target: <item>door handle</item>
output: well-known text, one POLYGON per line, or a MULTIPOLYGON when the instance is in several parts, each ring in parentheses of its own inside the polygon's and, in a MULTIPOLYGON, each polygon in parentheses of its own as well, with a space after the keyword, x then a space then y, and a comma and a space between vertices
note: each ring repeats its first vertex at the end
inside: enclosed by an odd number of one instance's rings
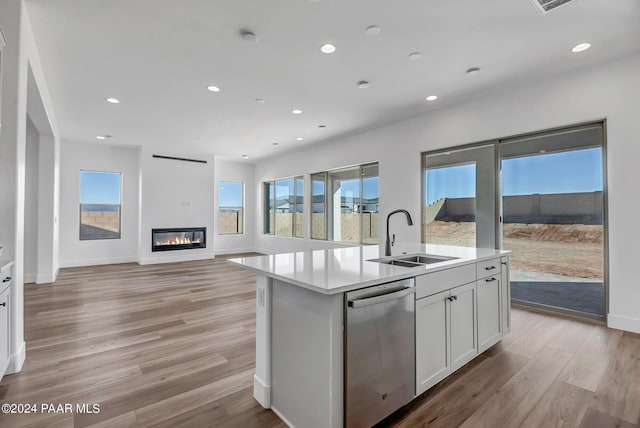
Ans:
POLYGON ((6 302, 2 302, 4 303, 0 304, 0 306, 5 307, 6 307, 7 303, 6 302))
POLYGON ((2 282, 5 283, 11 281, 12 278, 11 277, 7 277, 5 278, 4 278, 2 282))
POLYGON ((392 300, 399 299, 414 293, 415 291, 415 287, 407 287, 395 292, 379 295, 360 299, 350 300, 347 302, 348 307, 354 308, 358 308, 377 304, 392 300))
POLYGON ((490 282, 498 280, 494 277, 490 278, 489 278, 484 281, 489 282, 490 282))
POLYGON ((485 267, 485 270, 489 271, 490 270, 496 269, 496 266, 488 266, 490 267, 485 267))

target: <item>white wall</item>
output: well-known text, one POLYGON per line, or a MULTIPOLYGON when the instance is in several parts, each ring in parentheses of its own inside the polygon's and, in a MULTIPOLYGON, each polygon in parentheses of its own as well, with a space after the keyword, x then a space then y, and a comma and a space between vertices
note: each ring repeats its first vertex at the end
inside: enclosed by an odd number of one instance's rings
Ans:
POLYGON ((60 181, 61 185, 60 206, 60 266, 65 267, 130 262, 137 260, 138 225, 138 192, 138 150, 130 148, 93 143, 83 143, 63 141, 61 148, 61 170, 60 181), (88 240, 80 241, 79 236, 80 170, 92 170, 122 173, 122 188, 121 239, 88 240))
MULTIPOLYGON (((635 197, 640 179, 640 144, 637 101, 640 97, 640 54, 632 57, 577 73, 519 87, 505 88, 498 94, 479 94, 472 101, 361 134, 261 161, 256 164, 255 174, 256 188, 260 190, 260 182, 277 177, 308 173, 341 166, 373 161, 380 161, 380 205, 382 219, 392 209, 407 208, 415 220, 420 220, 421 186, 420 152, 607 118, 607 139, 610 283, 609 326, 640 332, 640 294, 635 269, 640 230, 634 226, 637 222, 636 213, 640 212, 640 198, 635 197)), ((256 200, 256 213, 257 249, 295 250, 319 245, 309 240, 285 241, 261 234, 262 204, 259 190, 256 200)), ((411 229, 404 225, 399 216, 391 226, 399 241, 420 242, 419 221, 411 229)), ((379 236, 384 236, 384 222, 380 222, 379 236)))
POLYGON ((39 145, 40 135, 32 122, 28 117, 27 121, 26 138, 25 175, 25 206, 24 259, 24 283, 34 283, 37 277, 38 263, 38 205, 39 197, 38 193, 39 179, 39 145))
POLYGON ((3 202, 0 208, 0 243, 4 248, 3 258, 14 260, 13 286, 11 294, 11 343, 10 347, 11 359, 7 372, 13 373, 21 370, 26 354, 24 338, 24 258, 25 180, 27 102, 28 71, 32 70, 34 80, 39 90, 54 140, 59 143, 59 136, 51 99, 46 84, 29 19, 21 0, 1 0, 0 5, 0 23, 7 40, 7 47, 3 50, 2 121, 2 131, 0 135, 0 198, 3 202))
POLYGON ((254 244, 256 220, 254 174, 254 164, 250 163, 237 162, 215 159, 215 225, 214 230, 215 248, 215 254, 228 254, 246 252, 254 251, 254 244), (244 182, 244 233, 236 235, 218 235, 218 190, 220 181, 244 182))
POLYGON ((214 218, 215 214, 214 191, 214 156, 158 153, 142 148, 139 154, 141 193, 140 203, 141 209, 138 263, 144 264, 206 259, 214 257, 214 218), (151 232, 153 228, 198 227, 207 227, 207 248, 176 251, 151 252, 151 232), (206 160, 207 164, 154 158, 153 154, 193 159, 206 160))

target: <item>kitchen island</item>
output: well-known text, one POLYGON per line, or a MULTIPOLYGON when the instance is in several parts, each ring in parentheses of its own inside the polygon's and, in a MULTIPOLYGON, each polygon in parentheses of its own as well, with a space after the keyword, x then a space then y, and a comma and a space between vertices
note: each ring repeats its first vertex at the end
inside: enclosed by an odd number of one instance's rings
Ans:
MULTIPOLYGON (((401 390, 411 389, 409 401, 449 375, 502 338, 510 329, 509 292, 509 252, 490 249, 418 244, 399 244, 394 247, 394 258, 380 257, 378 246, 362 246, 232 259, 228 261, 256 272, 256 373, 254 379, 254 397, 266 408, 271 408, 288 426, 331 427, 369 425, 378 421, 379 415, 366 415, 366 410, 406 404, 407 399, 398 399, 401 390), (346 298, 351 292, 382 284, 392 284, 384 296, 394 294, 403 295, 402 311, 406 329, 398 332, 390 350, 371 348, 358 354, 367 359, 360 364, 347 364, 347 355, 350 351, 349 332, 357 330, 353 323, 348 325, 348 309, 359 306, 346 298), (410 384, 396 385, 388 379, 406 378, 405 374, 366 384, 361 379, 354 380, 355 367, 370 365, 372 357, 391 370, 411 370, 410 384), (355 395, 370 400, 365 407, 362 402, 347 406, 346 402, 355 395), (394 260, 399 257, 425 264, 394 260), (412 337, 411 343, 397 338, 412 337), (410 256, 420 254, 427 257, 420 258, 410 256)), ((382 299, 368 296, 371 301, 382 299)))

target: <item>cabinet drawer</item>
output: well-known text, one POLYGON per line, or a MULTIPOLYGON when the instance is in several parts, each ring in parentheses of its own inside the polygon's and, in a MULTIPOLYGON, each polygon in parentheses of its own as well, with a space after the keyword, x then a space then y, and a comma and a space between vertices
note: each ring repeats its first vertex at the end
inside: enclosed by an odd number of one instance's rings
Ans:
POLYGON ((477 263, 477 279, 481 279, 497 274, 501 272, 501 262, 500 258, 495 258, 497 259, 493 259, 480 262, 477 263))
POLYGON ((470 264, 451 269, 434 272, 416 277, 416 299, 418 299, 440 292, 450 289, 454 287, 476 281, 476 264, 470 264))
POLYGON ((0 284, 3 282, 7 283, 8 281, 5 282, 5 278, 6 279, 11 277, 11 265, 8 265, 0 269, 0 284))

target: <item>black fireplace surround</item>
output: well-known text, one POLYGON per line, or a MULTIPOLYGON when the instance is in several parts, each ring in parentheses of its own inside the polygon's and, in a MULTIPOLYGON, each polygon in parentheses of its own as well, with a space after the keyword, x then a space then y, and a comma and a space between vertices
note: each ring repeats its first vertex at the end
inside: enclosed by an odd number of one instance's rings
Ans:
POLYGON ((152 252, 161 251, 181 250, 202 248, 206 248, 206 227, 200 227, 198 228, 174 228, 152 229, 152 252))

